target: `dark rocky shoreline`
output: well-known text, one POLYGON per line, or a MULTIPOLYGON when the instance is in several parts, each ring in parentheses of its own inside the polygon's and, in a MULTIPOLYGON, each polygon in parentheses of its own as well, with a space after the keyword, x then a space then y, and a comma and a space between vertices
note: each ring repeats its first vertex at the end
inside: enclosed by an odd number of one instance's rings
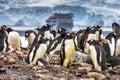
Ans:
POLYGON ((67 68, 65 68, 59 65, 55 65, 45 66, 47 67, 43 66, 32 66, 25 63, 25 59, 28 52, 27 48, 25 51, 25 49, 21 51, 18 51, 11 53, 0 52, 0 80, 100 80, 98 79, 103 80, 120 80, 120 66, 115 67, 111 70, 101 71, 103 72, 97 72, 94 70, 92 65, 85 63, 77 64, 79 63, 73 63, 71 67, 67 68))

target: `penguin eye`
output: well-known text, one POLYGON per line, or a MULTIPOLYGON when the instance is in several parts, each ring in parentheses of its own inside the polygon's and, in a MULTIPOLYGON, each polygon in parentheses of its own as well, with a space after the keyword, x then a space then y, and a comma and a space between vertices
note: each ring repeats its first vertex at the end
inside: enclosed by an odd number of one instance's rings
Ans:
POLYGON ((58 30, 61 32, 61 29, 58 30))
POLYGON ((30 34, 26 33, 25 36, 28 36, 30 34))
POLYGON ((70 33, 66 34, 69 36, 70 36, 70 33))

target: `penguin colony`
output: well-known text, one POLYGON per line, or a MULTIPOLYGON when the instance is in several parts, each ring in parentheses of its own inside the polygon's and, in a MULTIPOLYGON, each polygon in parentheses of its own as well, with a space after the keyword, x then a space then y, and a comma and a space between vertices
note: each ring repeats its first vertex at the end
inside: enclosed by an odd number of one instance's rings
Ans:
MULTIPOLYGON (((88 27, 85 29, 80 30, 76 32, 71 32, 63 28, 58 29, 57 31, 53 29, 53 27, 49 25, 44 25, 41 27, 40 27, 30 30, 25 31, 25 37, 28 43, 29 44, 27 48, 30 50, 26 59, 26 63, 33 65, 43 65, 45 66, 50 65, 49 60, 49 56, 59 55, 61 60, 59 64, 67 68, 68 67, 72 64, 76 57, 80 56, 79 55, 75 57, 76 53, 76 51, 79 52, 81 52, 86 55, 89 56, 95 69, 98 71, 106 70, 108 68, 107 63, 111 64, 112 65, 118 65, 115 63, 111 63, 111 61, 110 60, 114 58, 115 59, 119 59, 115 57, 119 57, 120 53, 120 30, 119 32, 120 25, 116 23, 113 23, 112 25, 113 31, 108 34, 106 35, 108 36, 103 37, 102 32, 101 26, 98 26, 88 27)), ((1 26, 0 29, 0 43, 1 43, 0 47, 0 51, 6 51, 6 52, 10 51, 21 50, 21 43, 19 34, 11 28, 5 26, 1 26)), ((79 54, 78 52, 77 54, 79 54)))

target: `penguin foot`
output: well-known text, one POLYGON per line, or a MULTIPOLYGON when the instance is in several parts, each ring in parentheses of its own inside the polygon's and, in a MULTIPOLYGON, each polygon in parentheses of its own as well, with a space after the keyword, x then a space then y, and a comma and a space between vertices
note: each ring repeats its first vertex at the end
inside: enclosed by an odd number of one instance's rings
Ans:
POLYGON ((69 59, 65 59, 63 65, 65 67, 67 67, 69 62, 69 59))

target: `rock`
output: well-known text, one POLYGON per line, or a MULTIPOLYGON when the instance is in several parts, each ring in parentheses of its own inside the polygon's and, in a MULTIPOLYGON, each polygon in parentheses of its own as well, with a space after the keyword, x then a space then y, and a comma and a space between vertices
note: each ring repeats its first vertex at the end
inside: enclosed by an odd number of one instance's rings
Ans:
POLYGON ((89 56, 79 51, 75 51, 74 62, 79 62, 77 63, 85 62, 86 62, 86 61, 89 57, 89 56))
POLYGON ((83 67, 89 67, 93 68, 93 65, 86 63, 81 63, 79 64, 83 67))
POLYGON ((88 78, 90 79, 85 79, 88 80, 96 80, 93 78, 88 78))
POLYGON ((51 55, 53 56, 49 56, 49 62, 52 66, 52 64, 56 65, 54 64, 60 64, 60 60, 61 60, 59 55, 51 55))
POLYGON ((90 72, 86 75, 90 78, 94 78, 96 80, 105 80, 106 78, 106 76, 102 74, 95 72, 90 72))
POLYGON ((8 60, 5 56, 3 59, 3 62, 7 62, 8 60))
POLYGON ((22 51, 16 50, 15 53, 19 55, 23 55, 24 53, 22 51))
POLYGON ((11 57, 8 58, 8 63, 12 64, 16 63, 15 59, 14 59, 11 57))
POLYGON ((48 79, 53 77, 48 74, 41 74, 37 73, 33 75, 33 77, 37 78, 41 78, 48 79))
POLYGON ((1 54, 0 59, 2 59, 6 56, 2 55, 1 54))
POLYGON ((78 69, 81 71, 85 71, 85 73, 87 73, 93 70, 92 69, 91 67, 79 67, 78 69))
POLYGON ((0 75, 2 73, 6 73, 6 69, 4 68, 0 68, 0 75))

